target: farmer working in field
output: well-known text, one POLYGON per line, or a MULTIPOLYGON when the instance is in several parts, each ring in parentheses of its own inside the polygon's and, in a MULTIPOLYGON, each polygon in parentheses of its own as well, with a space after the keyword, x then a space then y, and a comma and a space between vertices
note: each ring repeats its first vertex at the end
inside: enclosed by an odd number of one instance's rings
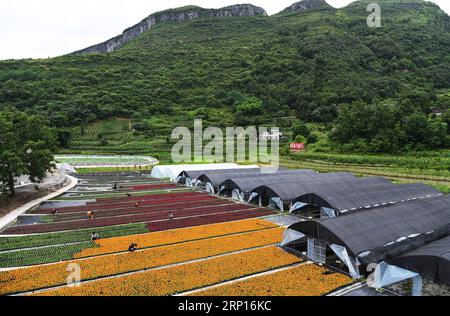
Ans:
POLYGON ((128 250, 130 253, 131 251, 131 253, 136 251, 137 250, 137 246, 139 246, 135 243, 133 243, 129 246, 128 250))
POLYGON ((91 234, 91 241, 95 241, 100 239, 100 237, 98 233, 96 232, 95 232, 91 234))
POLYGON ((93 211, 88 211, 87 214, 88 219, 94 219, 94 215, 95 216, 93 211))

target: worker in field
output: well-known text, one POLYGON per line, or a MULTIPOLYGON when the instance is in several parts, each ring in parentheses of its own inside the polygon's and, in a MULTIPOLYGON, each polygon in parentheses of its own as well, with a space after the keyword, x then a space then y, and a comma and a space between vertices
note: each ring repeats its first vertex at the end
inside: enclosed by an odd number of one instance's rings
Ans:
POLYGON ((118 183, 115 183, 113 187, 113 190, 116 191, 117 191, 118 187, 118 183))
POLYGON ((132 245, 131 243, 128 249, 129 252, 132 253, 136 251, 138 246, 136 243, 132 243, 132 245))
POLYGON ((95 241, 100 239, 100 237, 98 233, 96 232, 95 232, 91 234, 91 241, 95 241))
POLYGON ((169 211, 169 215, 168 218, 170 221, 174 219, 174 215, 172 211, 169 211))
POLYGON ((95 215, 93 211, 92 212, 91 210, 87 212, 87 215, 88 219, 94 219, 95 215))
POLYGON ((51 213, 53 216, 54 218, 56 216, 58 212, 57 213, 57 209, 53 208, 51 211, 51 213))

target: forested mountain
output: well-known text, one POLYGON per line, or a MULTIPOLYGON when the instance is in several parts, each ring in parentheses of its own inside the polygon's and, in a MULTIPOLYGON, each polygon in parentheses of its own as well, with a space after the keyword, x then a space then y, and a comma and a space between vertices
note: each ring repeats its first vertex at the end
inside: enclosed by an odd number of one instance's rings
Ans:
MULTIPOLYGON (((179 20, 163 19, 139 35, 108 53, 75 54, 42 60, 16 60, 0 62, 0 108, 11 106, 24 111, 46 115, 55 127, 79 125, 113 116, 130 117, 137 123, 137 128, 146 129, 145 124, 140 124, 150 117, 168 118, 173 124, 175 118, 186 120, 201 117, 211 124, 252 124, 262 120, 295 115, 301 120, 330 123, 337 118, 339 105, 360 101, 371 104, 386 104, 403 105, 407 111, 429 115, 433 109, 446 110, 450 105, 450 17, 435 4, 423 1, 379 0, 382 11, 382 28, 367 27, 367 4, 374 1, 357 1, 341 9, 335 9, 322 0, 304 0, 273 16, 262 14, 198 14, 196 18, 179 20)), ((177 15, 190 16, 200 8, 188 7, 175 10, 177 15)))

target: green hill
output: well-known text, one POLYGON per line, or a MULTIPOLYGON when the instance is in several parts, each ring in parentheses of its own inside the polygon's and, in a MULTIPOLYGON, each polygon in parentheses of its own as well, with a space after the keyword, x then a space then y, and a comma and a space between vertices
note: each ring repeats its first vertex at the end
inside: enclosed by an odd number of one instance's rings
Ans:
MULTIPOLYGON (((116 117, 130 118, 136 130, 152 135, 165 133, 173 126, 201 117, 209 124, 222 126, 274 122, 276 118, 295 116, 306 121, 329 123, 336 119, 339 105, 359 100, 369 103, 398 103, 409 100, 413 107, 428 115, 435 108, 444 110, 450 107, 448 95, 450 88, 450 17, 431 2, 391 0, 378 1, 382 8, 382 28, 369 28, 366 23, 368 1, 358 1, 342 9, 335 9, 318 0, 307 0, 311 5, 304 9, 294 7, 272 16, 229 17, 201 16, 196 19, 179 22, 168 21, 159 23, 124 46, 111 53, 72 55, 42 60, 16 60, 0 62, 0 109, 10 106, 29 112, 43 114, 58 128, 86 125, 90 122, 116 117), (261 100, 261 105, 249 110, 238 106, 245 100, 261 100)), ((178 13, 197 8, 188 7, 173 11, 178 13)))

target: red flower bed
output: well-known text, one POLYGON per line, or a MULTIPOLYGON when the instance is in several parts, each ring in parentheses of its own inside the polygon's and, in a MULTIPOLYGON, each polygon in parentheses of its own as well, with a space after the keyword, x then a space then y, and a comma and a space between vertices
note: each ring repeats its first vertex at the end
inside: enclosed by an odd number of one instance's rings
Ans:
MULTIPOLYGON (((163 212, 156 214, 151 214, 135 215, 107 218, 103 218, 87 220, 82 220, 67 222, 59 222, 46 224, 28 225, 12 227, 5 230, 3 234, 29 234, 36 233, 53 232, 71 230, 109 226, 154 221, 163 220, 167 220, 168 212, 163 212)), ((234 203, 226 206, 210 207, 200 209, 172 211, 176 217, 183 217, 205 215, 207 214, 224 213, 241 210, 248 210, 253 208, 247 205, 234 203)))
POLYGON ((120 191, 134 191, 153 190, 172 189, 176 188, 178 186, 175 184, 169 184, 165 183, 167 184, 152 184, 140 185, 136 185, 128 187, 123 187, 118 190, 120 191))
MULTIPOLYGON (((104 210, 100 210, 95 212, 95 218, 101 218, 124 215, 152 213, 156 212, 165 211, 197 208, 218 205, 231 204, 227 200, 215 198, 217 199, 213 199, 202 201, 198 201, 187 203, 182 203, 168 204, 145 207, 133 207, 122 209, 104 210)), ((65 221, 82 219, 86 219, 86 212, 79 213, 67 213, 59 214, 55 217, 54 222, 60 222, 65 221)))
MULTIPOLYGON (((89 204, 85 206, 70 207, 62 208, 58 208, 58 213, 76 213, 85 212, 91 210, 97 211, 101 210, 114 209, 118 209, 129 208, 133 207, 138 200, 140 206, 158 205, 162 204, 177 203, 199 201, 203 201, 214 200, 218 199, 218 197, 206 195, 197 196, 179 197, 172 197, 171 194, 166 194, 165 198, 161 197, 157 199, 153 199, 149 200, 141 199, 134 201, 130 201, 118 203, 100 204, 89 204)), ((33 211, 33 213, 46 214, 50 214, 52 209, 43 209, 41 210, 33 211)))
POLYGON ((216 214, 207 216, 190 218, 179 219, 175 219, 171 221, 166 220, 166 221, 157 222, 148 224, 147 227, 150 231, 161 231, 188 227, 204 225, 218 223, 241 220, 271 215, 277 214, 275 212, 267 209, 258 209, 256 210, 246 210, 237 212, 220 214, 216 214))
POLYGON ((202 196, 208 195, 208 194, 200 192, 195 191, 192 191, 188 192, 177 192, 169 193, 153 194, 137 196, 126 197, 104 198, 97 198, 96 201, 98 202, 90 202, 89 204, 99 203, 103 204, 112 203, 116 203, 133 201, 137 199, 144 199, 149 200, 156 199, 169 196, 176 197, 202 196))

